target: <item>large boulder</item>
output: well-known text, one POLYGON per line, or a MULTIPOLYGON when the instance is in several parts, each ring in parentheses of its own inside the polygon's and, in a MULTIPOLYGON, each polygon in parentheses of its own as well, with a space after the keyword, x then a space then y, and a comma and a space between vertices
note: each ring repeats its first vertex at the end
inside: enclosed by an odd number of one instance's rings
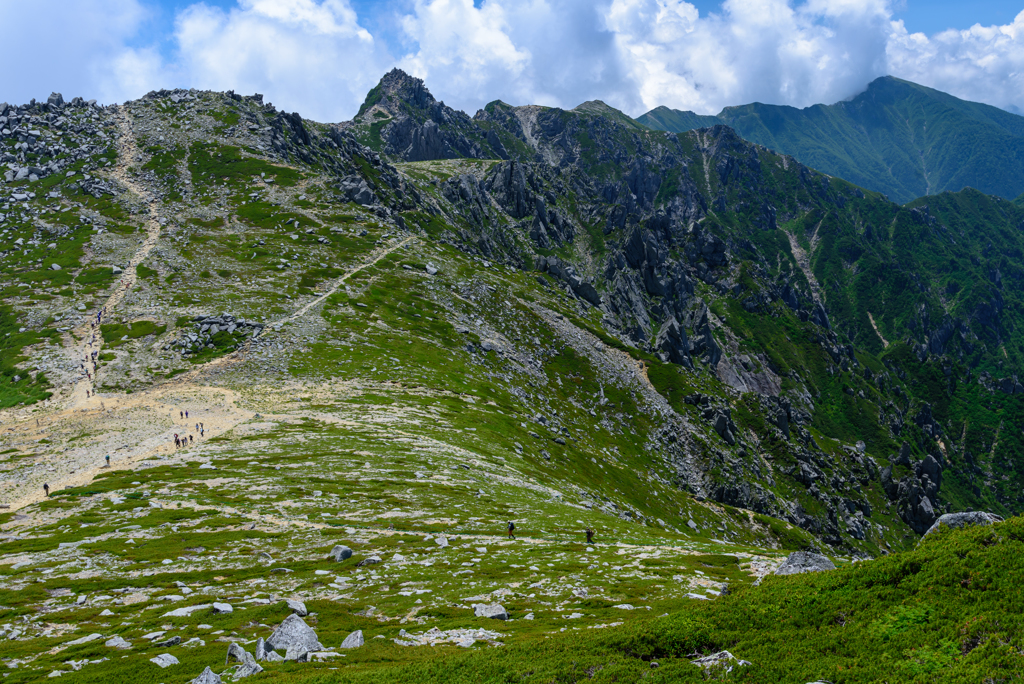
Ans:
POLYGON ((346 649, 357 648, 363 646, 365 642, 362 630, 357 630, 357 631, 350 633, 341 644, 341 648, 346 649))
POLYGON ((951 513, 942 515, 938 519, 923 535, 925 537, 934 532, 938 531, 943 525, 952 528, 959 528, 971 526, 984 526, 1003 521, 1002 517, 991 513, 985 512, 969 511, 971 512, 951 513))
POLYGON ((293 613, 285 619, 266 642, 266 650, 281 651, 287 652, 299 649, 307 651, 320 651, 324 649, 319 641, 314 630, 307 625, 304 620, 293 613))
POLYGON ((336 545, 331 549, 330 555, 337 563, 348 559, 352 557, 352 551, 349 547, 342 545, 336 545))
POLYGON ((476 604, 473 606, 475 616, 503 620, 509 620, 508 611, 498 603, 493 604, 476 604))
POLYGON ((204 671, 190 682, 190 684, 222 684, 222 680, 220 676, 212 671, 208 665, 204 671))
POLYGON ((774 575, 787 575, 834 570, 836 567, 830 559, 818 553, 802 551, 791 553, 780 567, 775 570, 774 575))
POLYGON ((303 601, 292 599, 285 599, 286 604, 292 612, 300 617, 305 617, 308 615, 308 611, 303 601))

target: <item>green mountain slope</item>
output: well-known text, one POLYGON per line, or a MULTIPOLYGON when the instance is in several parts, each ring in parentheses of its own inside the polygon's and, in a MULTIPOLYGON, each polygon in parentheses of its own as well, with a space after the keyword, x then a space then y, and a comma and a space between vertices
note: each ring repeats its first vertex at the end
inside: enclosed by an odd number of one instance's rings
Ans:
MULTIPOLYGON (((883 77, 872 82, 865 91, 848 101, 800 109, 758 103, 726 108, 715 119, 732 127, 746 139, 795 157, 801 163, 885 194, 901 204, 921 196, 970 187, 1011 199, 1019 195, 1024 187, 1024 118, 990 106, 961 100, 944 93, 891 77, 883 77)), ((679 132, 711 124, 709 118, 659 107, 637 120, 652 129, 679 132)))
MULTIPOLYGON (((113 108, 53 100, 5 110, 13 132, 0 151, 13 167, 0 204, 1 425, 0 633, 7 634, 9 682, 35 682, 55 671, 91 681, 189 681, 208 666, 223 674, 227 639, 251 653, 293 611, 305 612, 323 647, 309 662, 260 661, 270 679, 385 677, 405 663, 411 679, 454 679, 465 665, 519 673, 522 652, 541 652, 536 677, 565 679, 564 644, 580 643, 602 657, 578 676, 627 678, 665 658, 665 677, 699 677, 686 655, 726 647, 753 661, 760 679, 780 678, 764 661, 782 637, 801 644, 808 680, 857 665, 829 638, 848 620, 852 646, 889 654, 902 680, 934 680, 1004 663, 1007 632, 989 641, 966 622, 993 608, 985 601, 954 603, 948 589, 1001 586, 982 572, 1015 554, 1016 520, 999 529, 1011 541, 958 547, 955 563, 919 537, 946 510, 984 509, 1009 517, 1024 507, 1024 443, 1014 426, 1024 419, 1022 271, 1024 207, 974 190, 928 196, 904 206, 749 142, 724 125, 676 134, 649 130, 596 100, 572 110, 494 102, 470 118, 435 101, 421 81, 393 71, 370 94, 356 121, 325 125, 233 93, 163 90, 113 108), (805 581, 769 577, 790 550, 818 549, 843 568, 805 581), (683 621, 667 643, 651 631, 665 613, 683 621), (341 651, 340 642, 359 629, 365 645, 341 651), (511 620, 477 615, 496 602, 511 620), (966 628, 958 657, 947 641, 966 628)), ((849 678, 870 681, 883 666, 872 660, 849 678)))

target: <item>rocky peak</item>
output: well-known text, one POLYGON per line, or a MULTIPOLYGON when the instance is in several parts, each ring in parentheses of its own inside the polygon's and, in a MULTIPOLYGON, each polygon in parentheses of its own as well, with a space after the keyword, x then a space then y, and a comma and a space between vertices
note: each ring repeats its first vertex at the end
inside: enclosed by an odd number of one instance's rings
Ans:
POLYGON ((424 113, 429 111, 438 103, 426 87, 423 80, 412 76, 399 69, 395 68, 383 76, 376 87, 370 90, 356 117, 356 121, 365 121, 373 118, 377 111, 392 117, 404 115, 411 115, 415 112, 424 113))

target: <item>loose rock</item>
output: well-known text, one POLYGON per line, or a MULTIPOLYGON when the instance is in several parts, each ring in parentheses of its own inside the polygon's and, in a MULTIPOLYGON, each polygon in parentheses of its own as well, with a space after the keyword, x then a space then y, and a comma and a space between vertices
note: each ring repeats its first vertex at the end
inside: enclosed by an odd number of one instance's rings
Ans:
POLYGON ((364 645, 364 639, 362 630, 358 630, 349 634, 342 643, 340 647, 346 649, 357 648, 364 645))
POLYGON ((157 664, 160 668, 165 668, 170 666, 179 664, 179 660, 172 655, 164 653, 150 659, 150 662, 157 664))
POLYGON ((207 666, 202 673, 191 681, 190 684, 223 684, 220 676, 213 672, 209 666, 207 666))
POLYGON ((119 636, 115 636, 105 642, 105 646, 118 649, 125 650, 131 648, 131 643, 125 640, 119 636))
POLYGON ((509 616, 505 608, 499 604, 496 603, 492 604, 473 604, 475 617, 483 617, 502 620, 507 620, 509 616))
POLYGON ((266 649, 275 651, 279 650, 287 652, 292 650, 296 647, 300 647, 307 651, 318 651, 323 649, 314 630, 307 625, 299 616, 293 614, 286 618, 266 642, 266 649))
POLYGON ((337 562, 343 561, 351 558, 353 552, 349 547, 342 545, 336 545, 330 552, 331 557, 337 562))
POLYGON ((705 669, 716 667, 724 668, 726 672, 731 672, 734 667, 741 667, 751 665, 749 661, 736 659, 730 652, 724 650, 701 658, 691 660, 691 663, 705 669))
POLYGON ((788 575, 833 570, 837 567, 826 556, 812 552, 799 551, 790 554, 784 562, 774 573, 776 575, 788 575))
POLYGON ((286 603, 289 609, 296 615, 300 617, 306 617, 308 613, 307 609, 302 601, 290 599, 286 599, 286 603))

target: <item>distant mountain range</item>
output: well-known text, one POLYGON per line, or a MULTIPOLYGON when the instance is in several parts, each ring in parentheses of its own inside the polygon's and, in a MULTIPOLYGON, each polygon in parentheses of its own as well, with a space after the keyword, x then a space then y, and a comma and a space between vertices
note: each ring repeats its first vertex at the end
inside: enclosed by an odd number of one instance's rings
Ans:
POLYGON ((790 156, 808 166, 887 195, 902 204, 922 196, 971 187, 1012 200, 1024 193, 1024 117, 984 104, 965 101, 942 92, 893 77, 882 77, 872 82, 864 92, 850 100, 828 105, 815 105, 804 109, 757 103, 727 108, 714 117, 659 106, 636 120, 651 129, 678 133, 723 124, 731 127, 744 138, 790 156))

